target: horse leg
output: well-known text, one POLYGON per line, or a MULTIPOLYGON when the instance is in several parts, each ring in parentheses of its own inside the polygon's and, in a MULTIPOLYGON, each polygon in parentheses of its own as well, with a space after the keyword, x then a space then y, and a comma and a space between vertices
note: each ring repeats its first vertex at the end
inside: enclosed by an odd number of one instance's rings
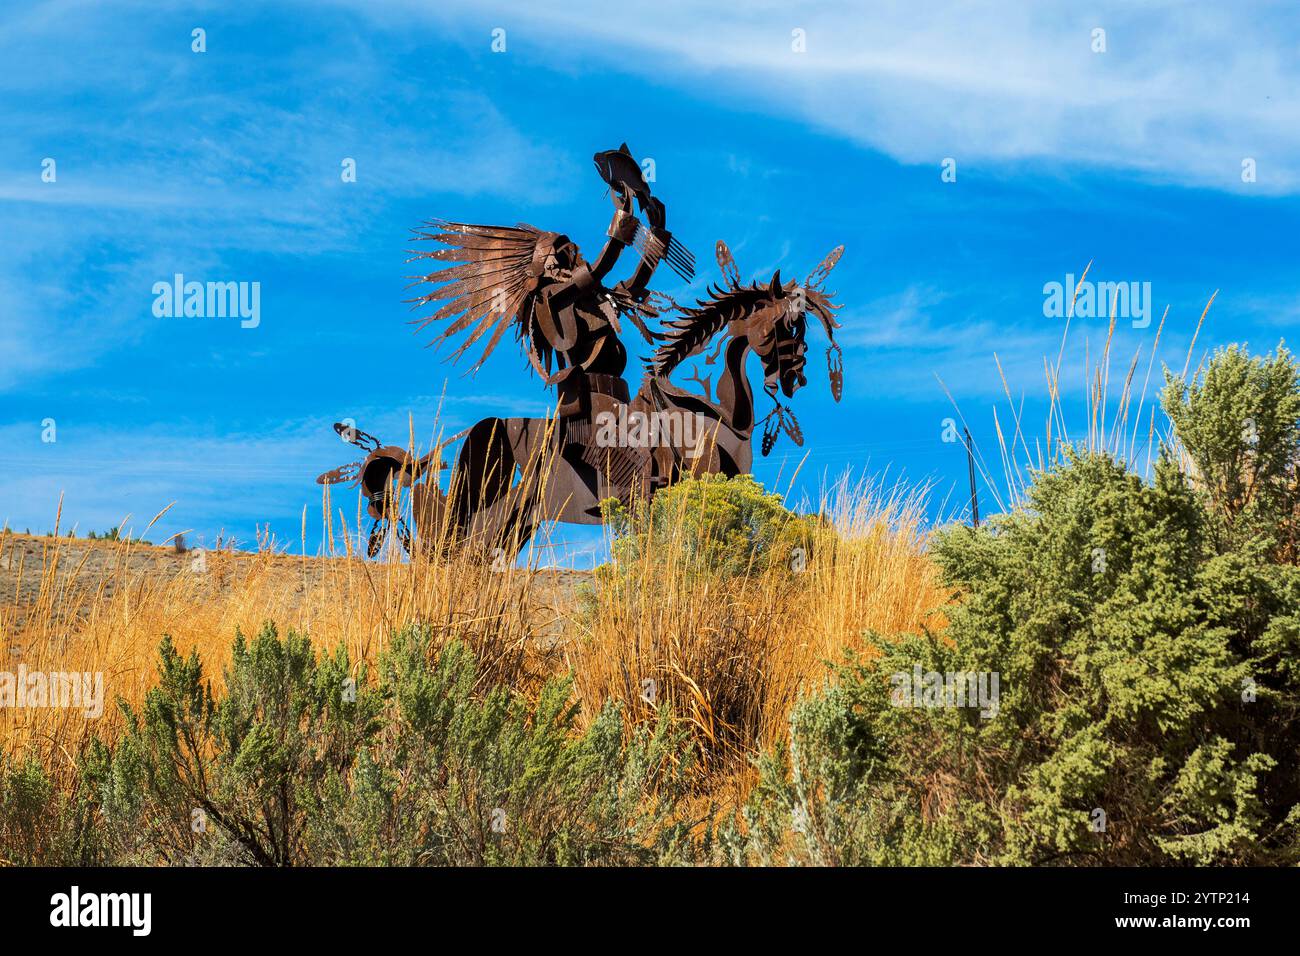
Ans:
POLYGON ((492 508, 509 493, 516 463, 507 436, 506 419, 488 418, 477 423, 468 431, 459 452, 444 496, 434 477, 411 488, 412 517, 423 551, 448 550, 459 545, 475 529, 477 516, 492 508))
POLYGON ((486 419, 470 430, 461 449, 453 479, 456 486, 451 517, 458 535, 474 542, 474 548, 497 558, 507 552, 514 556, 527 544, 536 527, 540 488, 549 465, 544 457, 550 449, 553 423, 543 419, 486 419))

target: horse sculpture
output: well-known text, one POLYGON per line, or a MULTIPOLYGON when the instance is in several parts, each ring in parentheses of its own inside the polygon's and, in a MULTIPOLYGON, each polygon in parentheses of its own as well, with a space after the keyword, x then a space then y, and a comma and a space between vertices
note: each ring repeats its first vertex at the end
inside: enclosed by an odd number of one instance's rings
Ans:
POLYGON ((646 375, 631 406, 649 414, 669 412, 704 420, 709 442, 691 461, 688 449, 669 445, 655 455, 655 475, 665 485, 683 474, 685 460, 692 474, 721 473, 730 476, 749 472, 752 465, 752 434, 757 425, 767 423, 760 450, 766 457, 783 429, 798 446, 804 439, 793 412, 777 399, 778 388, 787 399, 806 384, 807 320, 809 312, 820 321, 828 337, 827 361, 832 395, 837 403, 842 395, 843 377, 839 346, 834 341, 836 303, 820 287, 843 252, 842 245, 831 252, 801 286, 792 281, 782 284, 779 269, 767 283, 741 284, 738 270, 727 246, 719 240, 716 253, 726 284, 709 288, 709 297, 692 308, 676 307, 679 317, 668 323, 664 340, 647 366, 646 375), (715 338, 720 340, 704 364, 716 365, 721 354, 722 366, 715 389, 711 378, 692 377, 704 389, 701 395, 674 386, 669 376, 685 361, 704 352, 715 338), (764 391, 776 405, 762 421, 756 421, 753 395, 745 368, 751 352, 760 358, 764 375, 764 391))
POLYGON ((693 276, 694 260, 665 227, 665 211, 625 146, 595 156, 598 171, 609 186, 615 209, 601 254, 589 264, 568 237, 524 225, 501 227, 435 221, 416 238, 446 247, 414 253, 414 258, 453 264, 414 278, 439 287, 412 301, 436 309, 416 322, 421 329, 446 320, 436 344, 464 334, 453 360, 490 333, 476 370, 512 327, 534 371, 558 392, 555 413, 545 418, 486 418, 441 445, 464 438, 445 495, 430 477, 443 468, 439 446, 422 459, 340 423, 335 431, 368 452, 366 459, 321 475, 317 482, 359 484, 373 520, 367 553, 377 554, 390 527, 408 553, 413 539, 401 514, 401 493, 408 493, 418 541, 514 555, 527 543, 540 520, 598 525, 604 499, 646 497, 686 475, 747 473, 752 465, 752 431, 766 421, 761 450, 766 456, 783 429, 800 446, 803 437, 793 413, 777 399, 778 390, 788 399, 805 384, 807 315, 818 318, 831 341, 827 352, 833 398, 839 401, 843 381, 831 295, 820 288, 844 249, 834 249, 802 285, 781 281, 779 270, 768 283, 742 284, 732 255, 722 241, 715 252, 724 277, 695 307, 682 307, 647 287, 658 265, 664 261, 685 280, 693 276), (619 335, 626 319, 654 349, 636 394, 631 396, 623 375, 628 355, 619 335), (714 365, 725 346, 717 382, 696 377, 704 393, 685 392, 669 377, 685 361, 700 354, 721 337, 705 364, 714 365), (757 422, 745 365, 751 351, 762 361, 765 391, 777 405, 766 418, 757 422), (632 276, 610 287, 603 283, 624 249, 631 244, 641 255, 632 276), (664 331, 652 332, 646 322, 664 317, 664 331), (633 200, 650 223, 645 227, 633 214, 633 200))

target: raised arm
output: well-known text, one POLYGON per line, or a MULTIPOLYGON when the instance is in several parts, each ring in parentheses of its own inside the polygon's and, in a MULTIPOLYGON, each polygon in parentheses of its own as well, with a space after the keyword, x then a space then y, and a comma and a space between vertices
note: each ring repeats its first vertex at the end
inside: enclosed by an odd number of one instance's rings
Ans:
POLYGON ((634 241, 639 223, 632 211, 632 192, 614 185, 610 190, 616 208, 607 231, 607 240, 600 253, 589 269, 595 281, 601 281, 609 273, 624 249, 634 241))

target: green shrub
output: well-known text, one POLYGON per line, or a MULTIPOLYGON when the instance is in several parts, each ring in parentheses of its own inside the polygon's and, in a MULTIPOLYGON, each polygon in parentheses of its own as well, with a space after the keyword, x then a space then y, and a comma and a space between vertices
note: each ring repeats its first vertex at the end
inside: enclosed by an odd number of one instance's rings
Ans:
POLYGON ((446 646, 432 668, 425 662, 425 643, 418 631, 400 635, 383 662, 383 683, 392 695, 393 712, 381 745, 369 749, 349 791, 335 793, 335 811, 320 817, 318 858, 332 862, 411 865, 645 864, 676 859, 689 851, 688 826, 673 819, 685 789, 687 761, 683 739, 664 714, 653 728, 641 728, 625 740, 622 712, 610 703, 584 733, 575 732, 576 707, 568 680, 549 680, 533 703, 498 685, 480 697, 473 692, 477 676, 474 658, 462 644, 446 646))
POLYGON ((98 844, 94 808, 81 792, 63 793, 37 760, 29 758, 19 762, 0 754, 0 865, 82 866, 102 863, 101 848, 98 844))
POLYGON ((287 865, 305 861, 310 816, 320 808, 321 794, 337 779, 347 776, 361 747, 377 733, 381 699, 352 672, 344 649, 318 659, 306 637, 290 633, 283 642, 270 625, 250 644, 237 632, 230 666, 225 672, 225 696, 213 694, 196 653, 182 659, 168 638, 160 645, 160 685, 147 693, 140 714, 121 704, 127 727, 110 754, 103 744, 91 751, 85 773, 101 797, 105 818, 118 850, 129 862, 185 862, 287 865))
POLYGON ((882 656, 842 667, 836 684, 802 702, 791 718, 791 745, 763 758, 762 781, 746 811, 748 826, 724 841, 734 859, 786 859, 810 863, 1197 864, 1292 864, 1300 860, 1300 776, 1294 755, 1300 750, 1300 572, 1295 559, 1296 471, 1300 456, 1300 378, 1287 352, 1253 361, 1234 349, 1219 353, 1196 383, 1169 382, 1164 404, 1192 467, 1180 472, 1172 449, 1165 449, 1149 484, 1105 456, 1074 454, 1063 465, 1036 476, 1025 506, 976 530, 955 526, 938 535, 933 553, 960 598, 950 609, 947 639, 882 640, 882 656), (972 708, 895 706, 890 681, 918 665, 926 672, 998 674, 997 716, 984 720, 972 708))
MULTIPOLYGON (((126 729, 112 746, 96 741, 81 762, 84 820, 94 824, 54 826, 55 836, 70 846, 90 831, 97 835, 94 861, 118 864, 285 865, 398 864, 622 864, 668 862, 691 857, 690 824, 679 815, 689 761, 683 738, 664 714, 657 724, 627 735, 619 708, 609 704, 584 732, 577 731, 570 682, 552 679, 532 702, 501 686, 481 690, 477 663, 464 645, 452 642, 430 663, 427 636, 417 628, 396 635, 373 683, 352 667, 343 649, 317 657, 307 638, 291 633, 282 640, 270 624, 251 644, 237 634, 223 694, 213 693, 197 656, 181 657, 167 638, 160 644, 160 684, 148 692, 139 713, 122 703, 126 729)), ((0 849, 30 845, 14 862, 31 863, 68 858, 69 851, 30 838, 56 797, 37 765, 6 775, 0 814, 0 849)))
POLYGON ((629 509, 612 499, 605 502, 605 519, 614 537, 613 553, 616 563, 631 564, 663 555, 685 560, 690 571, 735 576, 774 566, 791 566, 796 547, 806 556, 822 526, 818 518, 800 515, 786 508, 780 495, 768 492, 748 474, 735 477, 710 474, 688 479, 658 491, 649 502, 636 498, 629 509))

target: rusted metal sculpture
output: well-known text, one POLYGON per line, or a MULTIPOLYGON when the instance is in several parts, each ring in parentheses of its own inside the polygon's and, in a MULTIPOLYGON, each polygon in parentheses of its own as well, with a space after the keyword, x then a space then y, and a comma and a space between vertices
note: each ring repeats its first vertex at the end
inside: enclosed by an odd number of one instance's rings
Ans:
POLYGON ((411 552, 411 533, 401 513, 400 489, 408 489, 415 514, 420 515, 429 511, 428 497, 438 489, 430 484, 415 485, 430 470, 440 470, 446 467, 437 448, 418 460, 400 446, 382 445, 378 439, 354 426, 344 423, 334 423, 334 431, 345 441, 367 452, 365 458, 334 469, 319 476, 316 481, 321 484, 349 483, 360 490, 367 503, 367 513, 373 520, 368 539, 367 552, 370 557, 377 556, 390 527, 406 552, 411 552))
POLYGON ((733 257, 724 242, 718 241, 716 249, 725 284, 709 288, 709 296, 694 307, 677 307, 679 317, 667 323, 665 338, 648 365, 646 377, 632 403, 649 414, 668 412, 697 415, 704 419, 709 442, 693 459, 677 448, 665 448, 656 453, 656 472, 663 484, 672 483, 684 470, 682 461, 690 461, 690 473, 717 472, 732 476, 749 472, 752 466, 752 436, 755 426, 766 423, 760 453, 769 454, 782 430, 800 447, 804 437, 792 410, 777 399, 778 389, 787 399, 806 384, 807 320, 809 313, 819 320, 830 342, 826 352, 831 395, 838 403, 844 390, 841 352, 834 340, 834 311, 839 307, 821 287, 843 252, 843 245, 834 249, 801 285, 794 281, 782 282, 779 269, 767 283, 742 284, 733 257), (703 362, 709 366, 723 362, 715 388, 710 378, 691 377, 704 388, 702 394, 685 391, 671 383, 671 373, 687 360, 704 352, 716 339, 720 340, 703 362), (760 357, 764 378, 764 391, 776 405, 766 417, 756 421, 753 395, 745 369, 750 352, 760 357))
POLYGON ((818 318, 832 343, 827 351, 833 397, 839 401, 843 382, 831 297, 820 288, 843 250, 835 249, 802 285, 781 281, 779 270, 769 282, 744 285, 726 244, 717 243, 717 257, 725 279, 694 307, 680 307, 648 286, 661 262, 689 281, 695 260, 667 229, 665 211, 625 145, 593 157, 615 207, 604 246, 590 263, 567 236, 522 224, 511 227, 432 221, 415 238, 443 246, 412 257, 446 264, 415 279, 438 287, 412 300, 415 306, 433 306, 434 312, 414 321, 421 329, 444 322, 432 345, 463 335, 452 360, 484 340, 476 371, 511 329, 535 372, 557 392, 556 412, 548 418, 486 418, 466 430, 445 496, 428 476, 443 466, 437 448, 423 459, 358 432, 367 459, 319 476, 323 484, 350 480, 360 485, 374 521, 368 551, 376 554, 390 526, 409 551, 411 535, 398 511, 401 489, 408 489, 419 539, 476 543, 481 550, 518 553, 542 519, 592 525, 602 522, 601 500, 647 495, 689 473, 742 474, 752 467, 752 430, 766 422, 761 451, 767 455, 782 429, 800 445, 803 437, 792 412, 777 399, 778 389, 787 399, 804 384, 807 313, 818 318), (706 364, 714 365, 725 345, 714 401, 711 379, 695 378, 704 394, 683 391, 669 377, 683 362, 702 353, 721 336, 706 364), (654 351, 635 397, 623 377, 628 353, 619 337, 626 319, 654 351), (762 360, 765 391, 777 405, 765 419, 757 422, 744 366, 751 351, 762 360), (609 287, 604 282, 624 250, 631 245, 640 256, 632 276, 609 287), (667 318, 663 332, 651 332, 647 322, 667 318), (634 202, 649 224, 642 224, 633 212, 634 202))

